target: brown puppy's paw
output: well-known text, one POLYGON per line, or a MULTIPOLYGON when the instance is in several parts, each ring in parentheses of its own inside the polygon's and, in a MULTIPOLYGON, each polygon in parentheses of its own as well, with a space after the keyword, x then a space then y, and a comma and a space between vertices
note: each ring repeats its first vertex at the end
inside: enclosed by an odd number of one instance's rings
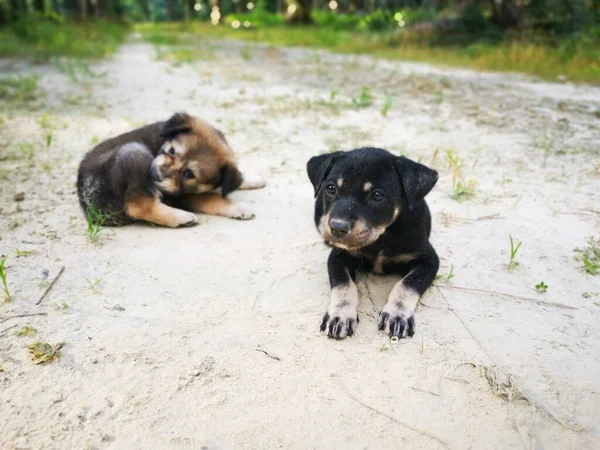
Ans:
POLYGON ((176 210, 175 216, 175 220, 172 227, 189 227, 197 224, 197 218, 195 214, 186 211, 180 210, 176 210))
POLYGON ((265 179, 258 175, 248 175, 244 174, 242 183, 238 189, 244 190, 255 189, 259 189, 265 187, 267 183, 265 179))
POLYGON ((244 203, 233 203, 228 206, 226 214, 228 217, 240 220, 247 220, 251 219, 255 217, 255 215, 250 206, 244 203))
POLYGON ((335 308, 335 310, 326 312, 323 318, 320 328, 321 332, 326 332, 329 338, 332 339, 340 340, 353 335, 356 325, 360 322, 356 310, 353 308, 347 307, 345 308, 335 308))
POLYGON ((380 314, 379 323, 379 330, 383 331, 391 337, 399 339, 406 337, 412 337, 414 334, 415 326, 414 311, 401 304, 395 303, 387 303, 384 307, 380 314))

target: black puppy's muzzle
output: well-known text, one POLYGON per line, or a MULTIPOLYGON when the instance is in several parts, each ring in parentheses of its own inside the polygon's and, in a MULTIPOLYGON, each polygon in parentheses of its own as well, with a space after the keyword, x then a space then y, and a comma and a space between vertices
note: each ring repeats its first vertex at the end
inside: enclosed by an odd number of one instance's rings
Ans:
POLYGON ((341 237, 347 234, 352 229, 352 225, 349 221, 337 219, 331 219, 329 222, 329 227, 333 235, 337 237, 341 237))
POLYGON ((161 181, 162 178, 158 169, 154 166, 152 166, 150 172, 151 179, 156 182, 161 181))

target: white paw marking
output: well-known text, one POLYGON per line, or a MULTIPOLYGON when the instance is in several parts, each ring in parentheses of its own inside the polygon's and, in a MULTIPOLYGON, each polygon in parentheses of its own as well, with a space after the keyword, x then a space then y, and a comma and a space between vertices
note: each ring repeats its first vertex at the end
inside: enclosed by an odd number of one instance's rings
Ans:
POLYGON ((235 203, 231 205, 227 212, 227 216, 235 219, 246 220, 253 218, 255 215, 250 206, 244 203, 235 203))
POLYGON ((258 175, 244 175, 242 185, 239 187, 242 189, 259 189, 265 187, 267 183, 265 179, 258 175))
POLYGON ((400 339, 406 337, 413 337, 415 326, 414 311, 402 303, 388 302, 381 311, 379 321, 379 329, 382 330, 391 337, 394 337, 400 339))
POLYGON ((357 308, 352 305, 347 305, 343 306, 331 306, 325 314, 321 326, 321 331, 325 331, 329 338, 340 339, 353 335, 358 321, 357 308))
POLYGON ((358 302, 358 291, 354 283, 351 280, 348 285, 335 287, 331 292, 331 300, 330 305, 323 318, 320 329, 328 334, 328 338, 341 339, 353 335, 355 329, 358 322, 357 310, 358 302))
POLYGON ((177 226, 181 227, 193 225, 197 223, 197 216, 194 214, 186 211, 178 210, 176 213, 177 226))

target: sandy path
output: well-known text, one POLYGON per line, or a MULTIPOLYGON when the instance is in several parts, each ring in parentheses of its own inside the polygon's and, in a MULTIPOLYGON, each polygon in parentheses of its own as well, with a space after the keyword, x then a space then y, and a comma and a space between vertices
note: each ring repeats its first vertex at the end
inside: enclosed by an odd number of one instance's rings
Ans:
POLYGON ((3 72, 19 70, 43 73, 41 109, 4 111, 0 134, 0 253, 9 253, 8 270, 13 301, 0 305, 0 448, 263 448, 498 448, 591 449, 600 447, 600 276, 587 275, 574 258, 574 248, 584 246, 588 235, 600 236, 600 120, 592 114, 600 104, 600 89, 541 83, 521 76, 488 75, 294 49, 286 50, 230 43, 202 44, 206 59, 179 67, 156 60, 152 46, 133 42, 94 70, 108 70, 106 78, 75 83, 55 69, 0 62, 3 72), (354 338, 339 342, 327 340, 317 329, 328 301, 327 252, 312 224, 312 190, 304 171, 307 158, 324 150, 375 144, 420 160, 440 170, 440 181, 428 199, 434 216, 433 243, 442 259, 442 275, 453 267, 454 278, 429 291, 417 313, 417 333, 412 340, 392 342, 376 330, 377 314, 396 278, 370 276, 361 280, 360 324, 354 338), (218 124, 228 137, 245 170, 265 175, 270 184, 262 191, 234 193, 234 197, 254 205, 258 217, 249 223, 211 217, 192 229, 171 230, 139 225, 103 232, 99 245, 88 244, 74 189, 77 163, 94 142, 148 121, 161 120, 176 110, 187 110, 218 124), (25 345, 35 339, 13 335, 24 324, 36 327, 43 341, 65 344, 57 361, 33 366, 25 345), (497 366, 500 382, 508 374, 536 406, 516 397, 511 403, 495 395, 479 366, 497 366), (447 150, 460 157, 464 179, 478 182, 475 197, 459 202, 452 199, 452 171, 445 160, 447 150), (344 107, 367 84, 376 103, 360 110, 344 107), (523 242, 516 269, 507 271, 509 234, 523 242), (39 307, 34 304, 62 265, 66 270, 39 307), (11 154, 20 142, 32 143, 36 152, 31 159, 11 154), (379 113, 386 93, 394 98, 387 118, 379 113), (547 294, 536 294, 534 285, 543 280, 549 285, 547 294), (463 290, 459 287, 512 294, 501 296, 463 290), (47 129, 54 128, 51 148, 45 148, 47 129), (25 192, 25 201, 13 201, 16 192, 25 192), (18 258, 14 249, 33 252, 18 258), (32 312, 48 315, 15 318, 32 312))

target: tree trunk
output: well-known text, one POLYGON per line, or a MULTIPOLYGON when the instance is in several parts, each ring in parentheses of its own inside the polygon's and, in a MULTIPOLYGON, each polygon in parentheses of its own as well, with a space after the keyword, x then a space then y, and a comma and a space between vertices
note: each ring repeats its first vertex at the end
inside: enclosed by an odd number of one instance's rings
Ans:
POLYGON ((514 0, 490 0, 492 12, 491 22, 503 28, 508 28, 520 26, 522 17, 521 16, 521 11, 518 6, 514 2, 514 0))
POLYGON ((83 22, 87 22, 88 18, 87 1, 88 0, 79 0, 79 6, 80 20, 83 22))
POLYGON ((298 0, 298 7, 296 11, 292 15, 288 17, 287 22, 289 24, 300 24, 305 25, 312 24, 312 18, 311 14, 312 10, 312 0, 298 0))

